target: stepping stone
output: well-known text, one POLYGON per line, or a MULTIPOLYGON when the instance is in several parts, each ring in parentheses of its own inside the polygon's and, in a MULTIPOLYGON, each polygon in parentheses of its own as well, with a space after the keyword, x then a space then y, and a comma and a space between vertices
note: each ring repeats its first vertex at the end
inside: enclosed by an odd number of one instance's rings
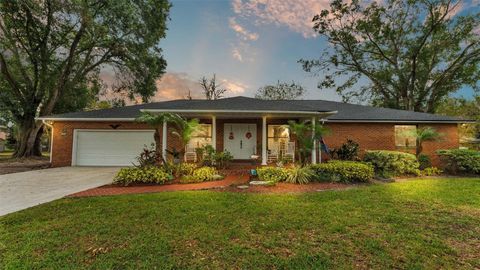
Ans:
POLYGON ((270 184, 266 181, 252 181, 248 183, 251 185, 266 185, 270 184))
POLYGON ((237 188, 242 189, 247 189, 250 187, 247 185, 239 185, 241 186, 237 186, 237 188))

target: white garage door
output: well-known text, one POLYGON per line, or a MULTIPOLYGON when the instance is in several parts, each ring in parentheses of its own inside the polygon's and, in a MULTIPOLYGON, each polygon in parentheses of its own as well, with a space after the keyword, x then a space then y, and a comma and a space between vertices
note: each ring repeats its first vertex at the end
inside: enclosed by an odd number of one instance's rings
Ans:
POLYGON ((75 132, 74 159, 71 165, 84 166, 131 166, 135 160, 146 144, 149 148, 154 141, 153 136, 154 132, 149 130, 141 131, 132 131, 110 130, 106 131, 96 130, 92 131, 78 130, 75 132))

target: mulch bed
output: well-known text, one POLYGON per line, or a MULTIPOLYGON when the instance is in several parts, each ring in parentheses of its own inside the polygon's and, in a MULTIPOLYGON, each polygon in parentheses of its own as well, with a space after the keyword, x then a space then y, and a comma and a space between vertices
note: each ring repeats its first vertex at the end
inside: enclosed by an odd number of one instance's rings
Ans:
POLYGON ((247 183, 249 179, 248 175, 227 175, 224 180, 198 183, 184 184, 180 184, 175 182, 161 185, 139 185, 131 186, 107 185, 83 191, 66 196, 69 197, 79 197, 102 196, 129 194, 152 193, 156 192, 175 191, 200 190, 224 188, 233 185, 238 185, 247 183))
POLYGON ((311 183, 303 185, 284 183, 279 183, 274 186, 256 186, 250 185, 245 189, 238 188, 238 186, 247 185, 250 179, 248 174, 244 173, 239 175, 235 174, 228 174, 225 179, 218 181, 213 181, 198 183, 182 184, 177 181, 161 185, 143 184, 139 184, 131 186, 123 186, 111 184, 87 190, 72 194, 66 197, 80 197, 103 196, 130 194, 136 194, 162 192, 173 191, 206 190, 212 190, 220 192, 259 193, 287 193, 314 192, 326 190, 346 189, 362 185, 360 184, 353 185, 351 184, 325 183, 311 183))
POLYGON ((34 170, 45 169, 50 167, 50 163, 48 158, 44 157, 43 158, 39 158, 19 159, 14 159, 4 160, 0 161, 0 175, 5 174, 21 172, 34 170))

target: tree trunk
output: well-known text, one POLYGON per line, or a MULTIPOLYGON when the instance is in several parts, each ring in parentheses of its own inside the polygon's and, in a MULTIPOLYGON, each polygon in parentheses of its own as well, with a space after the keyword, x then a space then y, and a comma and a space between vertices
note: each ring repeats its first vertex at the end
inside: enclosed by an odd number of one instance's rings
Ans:
POLYGON ((416 144, 417 144, 416 149, 416 157, 418 158, 421 153, 423 150, 423 148, 422 141, 421 141, 417 139, 416 144))
POLYGON ((42 156, 42 137, 44 133, 44 127, 42 124, 37 134, 34 144, 33 148, 34 156, 42 156))
POLYGON ((35 157, 41 156, 41 152, 39 148, 40 143, 39 132, 41 134, 40 130, 42 129, 43 124, 36 124, 36 121, 33 119, 29 119, 22 122, 19 128, 19 136, 16 149, 12 157, 18 158, 22 158, 35 157))
POLYGON ((162 151, 161 141, 160 136, 160 132, 158 128, 155 128, 154 136, 155 144, 155 149, 156 153, 155 153, 157 165, 160 165, 161 163, 165 163, 165 162, 162 151))

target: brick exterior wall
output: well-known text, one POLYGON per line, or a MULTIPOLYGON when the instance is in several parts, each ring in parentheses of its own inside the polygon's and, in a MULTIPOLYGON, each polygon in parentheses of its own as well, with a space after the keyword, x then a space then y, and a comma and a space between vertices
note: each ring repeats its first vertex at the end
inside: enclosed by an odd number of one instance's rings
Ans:
MULTIPOLYGON (((396 147, 395 142, 395 135, 394 130, 395 124, 389 123, 329 123, 326 125, 331 130, 330 134, 324 138, 325 142, 329 148, 336 148, 341 146, 347 139, 351 139, 359 143, 362 156, 365 150, 388 150, 415 153, 415 149, 408 149, 396 147)), ((424 146, 423 153, 429 155, 434 166, 440 166, 438 157, 435 153, 436 150, 443 149, 458 148, 459 144, 458 129, 457 124, 424 124, 417 127, 429 126, 444 134, 443 140, 433 142, 426 142, 422 145, 424 146)), ((326 159, 325 154, 321 159, 326 159)))
MULTIPOLYGON (((394 124, 388 123, 330 123, 326 125, 331 129, 330 135, 324 137, 326 143, 330 148, 334 148, 338 147, 348 139, 352 139, 360 144, 361 151, 368 150, 386 150, 411 151, 413 150, 397 149, 395 145, 394 128, 394 124)), ((72 161, 73 134, 75 129, 105 129, 110 130, 114 128, 110 125, 118 125, 117 130, 128 129, 146 129, 151 130, 152 128, 144 124, 129 122, 72 122, 55 122, 53 126, 53 136, 52 163, 52 167, 70 166, 72 161)), ((431 156, 434 165, 438 165, 438 157, 433 153, 438 149, 458 148, 459 144, 457 126, 456 124, 428 124, 445 134, 444 140, 437 142, 428 142, 424 143, 424 153, 431 156)), ((223 143, 224 133, 223 128, 225 123, 257 123, 257 152, 261 154, 262 132, 262 119, 217 119, 216 146, 218 151, 223 150, 223 143)), ((179 150, 181 146, 179 139, 171 134, 169 130, 167 142, 167 149, 175 148, 179 150)), ((267 124, 287 124, 287 119, 267 119, 267 124)), ((201 119, 201 123, 211 123, 211 119, 201 119)), ((160 135, 162 135, 161 128, 160 129, 160 135)), ((324 160, 326 155, 322 155, 324 160)))

